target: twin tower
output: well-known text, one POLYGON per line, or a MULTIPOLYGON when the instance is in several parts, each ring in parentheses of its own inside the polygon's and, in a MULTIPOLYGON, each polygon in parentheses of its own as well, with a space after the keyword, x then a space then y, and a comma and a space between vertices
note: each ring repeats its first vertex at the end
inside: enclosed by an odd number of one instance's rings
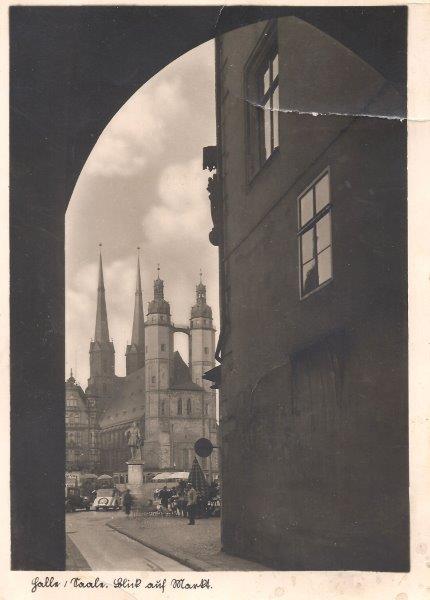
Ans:
MULTIPOLYGON (((158 275, 154 283, 154 298, 149 302, 146 323, 144 317, 143 302, 139 255, 138 254, 134 310, 131 339, 126 349, 126 379, 138 371, 143 371, 145 383, 145 391, 171 389, 175 378, 174 333, 181 332, 189 335, 189 373, 191 381, 209 393, 210 383, 202 378, 203 374, 214 366, 215 333, 212 318, 212 310, 206 301, 206 288, 201 279, 196 288, 196 304, 192 306, 189 325, 175 326, 171 321, 170 304, 164 299, 164 283, 158 275)), ((109 334, 103 271, 102 256, 100 251, 95 333, 90 345, 90 376, 86 393, 98 399, 97 403, 102 412, 114 399, 116 385, 119 379, 115 374, 115 349, 109 334)))

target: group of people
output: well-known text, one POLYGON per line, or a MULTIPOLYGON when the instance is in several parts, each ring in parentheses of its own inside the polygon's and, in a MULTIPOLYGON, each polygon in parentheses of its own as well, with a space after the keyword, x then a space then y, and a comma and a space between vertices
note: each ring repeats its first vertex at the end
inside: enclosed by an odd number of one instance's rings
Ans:
POLYGON ((160 500, 160 508, 163 513, 169 512, 178 516, 189 516, 189 525, 194 525, 196 513, 198 506, 198 496, 196 491, 191 483, 180 482, 178 486, 168 489, 166 485, 160 490, 155 490, 154 495, 154 499, 160 500))
MULTIPOLYGON (((203 496, 199 495, 193 485, 184 481, 181 481, 175 486, 169 489, 166 484, 161 490, 157 489, 154 492, 154 500, 159 500, 160 504, 159 509, 162 514, 171 514, 182 517, 188 516, 189 520, 189 525, 194 525, 195 521, 196 515, 207 516, 216 515, 216 499, 219 498, 219 488, 218 483, 214 481, 210 484, 206 494, 203 496)), ((127 488, 123 495, 122 503, 127 516, 130 515, 133 504, 133 499, 130 492, 127 488)))

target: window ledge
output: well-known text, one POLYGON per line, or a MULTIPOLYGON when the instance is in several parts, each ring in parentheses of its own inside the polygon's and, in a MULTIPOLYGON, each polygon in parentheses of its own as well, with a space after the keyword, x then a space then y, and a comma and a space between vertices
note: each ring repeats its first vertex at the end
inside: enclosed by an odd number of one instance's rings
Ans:
POLYGON ((247 185, 248 190, 253 187, 255 182, 259 177, 262 172, 267 170, 267 169, 272 163, 275 159, 280 153, 279 146, 278 146, 259 168, 252 177, 248 180, 247 185))
POLYGON ((305 300, 316 293, 320 291, 326 287, 331 283, 333 282, 334 278, 332 277, 319 286, 315 288, 306 294, 300 296, 300 301, 305 300))

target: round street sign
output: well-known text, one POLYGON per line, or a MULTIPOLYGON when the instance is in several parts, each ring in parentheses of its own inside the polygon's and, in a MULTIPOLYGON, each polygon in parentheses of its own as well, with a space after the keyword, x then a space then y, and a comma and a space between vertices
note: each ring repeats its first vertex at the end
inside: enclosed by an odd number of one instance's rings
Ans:
POLYGON ((212 452, 214 447, 212 443, 209 439, 205 438, 201 438, 196 441, 194 445, 194 449, 197 455, 200 457, 204 458, 209 457, 212 452))

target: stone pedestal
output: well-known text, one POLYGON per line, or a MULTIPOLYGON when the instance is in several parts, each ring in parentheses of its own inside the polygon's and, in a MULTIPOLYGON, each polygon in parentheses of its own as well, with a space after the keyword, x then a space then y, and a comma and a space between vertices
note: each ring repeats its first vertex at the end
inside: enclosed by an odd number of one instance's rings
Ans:
POLYGON ((128 468, 128 482, 127 486, 136 504, 143 506, 151 506, 153 499, 147 488, 144 484, 145 480, 144 475, 144 464, 142 460, 131 460, 127 462, 128 468))

